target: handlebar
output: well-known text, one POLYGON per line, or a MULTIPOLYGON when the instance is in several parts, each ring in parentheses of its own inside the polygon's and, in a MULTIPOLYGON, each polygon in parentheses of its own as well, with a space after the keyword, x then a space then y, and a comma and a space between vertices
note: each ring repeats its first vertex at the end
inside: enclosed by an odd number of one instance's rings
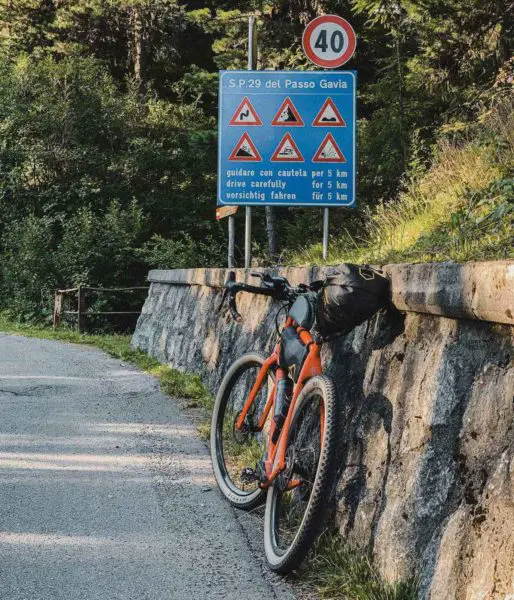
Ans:
POLYGON ((298 287, 292 287, 285 277, 274 277, 270 275, 256 272, 252 272, 251 276, 261 278, 261 286, 256 286, 236 281, 236 275, 234 271, 230 271, 225 282, 225 290, 217 311, 221 310, 228 295, 228 305, 232 319, 239 323, 243 319, 237 310, 236 297, 239 292, 244 291, 255 294, 273 297, 274 299, 292 302, 299 294, 306 293, 312 287, 301 283, 298 287))

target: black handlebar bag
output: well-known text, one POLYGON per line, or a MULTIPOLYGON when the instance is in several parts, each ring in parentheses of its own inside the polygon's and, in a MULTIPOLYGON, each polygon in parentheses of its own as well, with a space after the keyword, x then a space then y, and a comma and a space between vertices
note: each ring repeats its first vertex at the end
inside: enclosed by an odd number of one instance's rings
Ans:
POLYGON ((320 292, 316 309, 316 321, 319 332, 324 340, 329 340, 344 334, 368 319, 379 310, 387 306, 390 300, 390 283, 388 279, 375 270, 367 266, 347 264, 339 268, 337 272, 327 278, 320 292))

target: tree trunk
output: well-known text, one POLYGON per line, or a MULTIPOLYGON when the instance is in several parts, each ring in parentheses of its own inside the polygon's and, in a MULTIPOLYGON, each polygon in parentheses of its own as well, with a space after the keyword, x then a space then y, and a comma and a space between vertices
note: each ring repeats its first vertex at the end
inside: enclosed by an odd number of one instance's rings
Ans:
POLYGON ((403 171, 406 167, 407 157, 407 149, 404 137, 404 129, 403 125, 404 117, 404 102, 403 93, 404 93, 402 61, 401 52, 401 41, 400 36, 401 34, 398 28, 396 32, 396 54, 398 78, 398 97, 399 119, 399 130, 403 161, 403 171))
POLYGON ((6 22, 7 36, 8 40, 11 36, 11 19, 12 17, 11 12, 13 7, 12 4, 12 0, 8 0, 7 5, 7 18, 6 22))
POLYGON ((268 247, 271 259, 274 260, 276 259, 278 252, 278 237, 276 229, 276 218, 274 210, 272 206, 265 206, 266 224, 266 228, 268 240, 268 247))
POLYGON ((133 24, 133 53, 134 75, 136 81, 139 85, 141 82, 142 43, 142 26, 140 9, 136 6, 132 10, 133 24))

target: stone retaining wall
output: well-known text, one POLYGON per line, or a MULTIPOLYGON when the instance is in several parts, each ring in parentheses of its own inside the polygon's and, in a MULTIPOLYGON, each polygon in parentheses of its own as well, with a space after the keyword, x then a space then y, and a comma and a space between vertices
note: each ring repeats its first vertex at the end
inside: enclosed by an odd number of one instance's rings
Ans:
MULTIPOLYGON (((371 549, 382 574, 390 580, 419 575, 422 599, 438 600, 514 599, 514 331, 514 261, 489 263, 409 265, 389 265, 384 268, 392 279, 393 302, 400 311, 379 315, 341 339, 323 347, 325 370, 335 378, 345 423, 341 432, 340 475, 337 491, 337 519, 342 534, 371 549)), ((134 345, 176 368, 200 373, 214 392, 231 361, 250 349, 270 350, 275 341, 274 321, 278 306, 267 298, 241 294, 238 308, 244 319, 241 325, 231 322, 226 311, 216 312, 226 271, 219 268, 149 272, 151 287, 133 339, 134 345)), ((294 284, 319 278, 331 268, 289 268, 278 270, 294 284)), ((237 279, 251 281, 245 270, 237 270, 237 279)))

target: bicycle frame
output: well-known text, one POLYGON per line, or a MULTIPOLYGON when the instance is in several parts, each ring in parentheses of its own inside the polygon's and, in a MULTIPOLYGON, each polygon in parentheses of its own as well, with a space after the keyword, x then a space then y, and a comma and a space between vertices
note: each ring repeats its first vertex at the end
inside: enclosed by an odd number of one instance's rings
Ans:
MULTIPOLYGON (((296 325, 292 318, 288 317, 283 327, 294 326, 304 344, 309 346, 309 350, 299 375, 297 382, 294 387, 292 399, 287 416, 277 441, 273 444, 272 439, 275 428, 275 421, 271 421, 265 469, 267 481, 260 486, 266 489, 286 466, 286 443, 297 399, 308 379, 322 373, 320 353, 320 346, 316 343, 308 330, 296 325)), ((279 341, 270 357, 263 364, 243 408, 236 422, 236 427, 239 431, 244 425, 245 419, 259 391, 267 377, 270 369, 275 368, 275 382, 258 423, 258 430, 262 431, 270 412, 274 407, 278 382, 288 376, 287 371, 279 366, 279 358, 281 341, 279 341)), ((323 440, 323 431, 321 431, 321 440, 323 440)), ((291 487, 297 482, 290 482, 291 487)))

